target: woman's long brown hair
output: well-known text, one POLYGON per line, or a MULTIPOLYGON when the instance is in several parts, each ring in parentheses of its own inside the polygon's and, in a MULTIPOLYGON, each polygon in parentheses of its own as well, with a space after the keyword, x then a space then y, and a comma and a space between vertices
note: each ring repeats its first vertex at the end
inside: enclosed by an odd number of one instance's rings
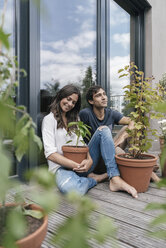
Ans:
POLYGON ((62 110, 60 106, 60 102, 62 99, 67 97, 73 94, 77 94, 78 95, 78 99, 73 109, 72 109, 66 113, 67 121, 67 123, 74 121, 78 121, 78 114, 80 110, 81 104, 81 95, 79 89, 75 86, 70 84, 65 86, 57 92, 56 97, 55 95, 55 99, 53 102, 50 106, 51 113, 52 111, 54 115, 54 116, 57 121, 57 128, 61 128, 65 127, 65 125, 62 118, 62 110))

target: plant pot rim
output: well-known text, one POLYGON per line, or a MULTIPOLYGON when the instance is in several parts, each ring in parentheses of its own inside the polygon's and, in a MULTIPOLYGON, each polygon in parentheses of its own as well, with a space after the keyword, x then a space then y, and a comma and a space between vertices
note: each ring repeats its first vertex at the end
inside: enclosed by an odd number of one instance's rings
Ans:
MULTIPOLYGON (((48 222, 48 217, 46 214, 43 218, 43 222, 41 226, 35 231, 27 236, 15 242, 17 243, 15 244, 19 244, 20 245, 30 239, 37 235, 39 233, 40 233, 43 228, 47 228, 48 222)), ((29 206, 36 209, 37 210, 39 210, 43 212, 44 211, 39 205, 35 204, 30 204, 29 206)))
POLYGON ((119 154, 116 154, 115 157, 122 158, 123 158, 130 161, 134 161, 138 160, 145 161, 154 159, 158 159, 157 158, 155 155, 151 154, 140 154, 143 155, 145 157, 149 157, 149 159, 145 159, 131 158, 127 158, 123 156, 126 154, 130 154, 128 153, 123 153, 119 154))
POLYGON ((81 148, 85 148, 89 146, 86 145, 81 146, 79 145, 80 146, 71 145, 64 145, 61 147, 68 147, 81 148))
POLYGON ((87 153, 89 149, 89 147, 87 146, 69 146, 71 145, 67 146, 69 145, 64 145, 63 147, 62 145, 62 150, 63 152, 67 152, 72 153, 70 152, 74 153, 72 152, 77 153, 87 153))
MULTIPOLYGON (((29 240, 38 235, 38 233, 40 233, 43 229, 47 229, 48 223, 48 215, 45 215, 43 218, 43 222, 39 228, 37 230, 21 239, 17 240, 16 243, 18 246, 22 245, 28 241, 29 240)), ((43 212, 44 211, 43 208, 36 204, 29 204, 30 208, 32 208, 36 210, 39 210, 43 212)), ((6 206, 12 206, 19 205, 17 204, 13 202, 14 203, 8 203, 4 205, 6 206)), ((1 245, 0 248, 3 248, 1 245)))
POLYGON ((118 154, 114 156, 116 157, 115 158, 118 165, 118 162, 123 163, 123 166, 132 167, 152 167, 156 164, 157 158, 155 155, 149 154, 142 154, 145 156, 150 158, 148 159, 132 159, 123 157, 124 154, 118 154))

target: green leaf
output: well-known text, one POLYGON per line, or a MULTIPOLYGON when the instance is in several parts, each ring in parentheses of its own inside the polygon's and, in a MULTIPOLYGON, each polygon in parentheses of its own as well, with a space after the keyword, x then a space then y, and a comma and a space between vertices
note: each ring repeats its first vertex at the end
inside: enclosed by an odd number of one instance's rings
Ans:
POLYGON ((35 192, 34 194, 32 191, 32 199, 43 208, 46 213, 48 213, 52 210, 57 208, 59 201, 58 195, 54 193, 56 192, 52 190, 47 191, 47 190, 41 193, 43 194, 39 195, 39 194, 35 192))
POLYGON ((163 102, 156 104, 154 106, 155 110, 163 113, 166 113, 166 102, 161 103, 163 102))
POLYGON ((53 174, 54 173, 49 172, 47 168, 39 168, 33 171, 31 171, 30 176, 31 181, 37 182, 37 183, 45 189, 47 190, 50 189, 55 186, 55 178, 53 174))
POLYGON ((119 69, 118 72, 119 73, 125 70, 123 69, 119 69))
POLYGON ((41 211, 37 210, 32 210, 30 209, 26 210, 28 209, 24 209, 23 213, 24 215, 28 215, 34 218, 39 219, 43 218, 44 216, 44 215, 41 211))
POLYGON ((113 221, 110 220, 110 218, 103 216, 102 216, 97 223, 96 227, 97 231, 94 235, 94 237, 99 243, 103 243, 106 239, 107 237, 111 237, 110 236, 115 238, 116 230, 116 229, 113 224, 113 221))
POLYGON ((146 210, 151 210, 162 209, 166 210, 166 204, 162 203, 164 204, 158 203, 151 203, 147 205, 145 209, 146 210))
POLYGON ((165 239, 166 237, 166 230, 160 230, 158 231, 157 231, 150 233, 150 236, 155 237, 162 239, 165 239))
POLYGON ((164 213, 160 215, 154 219, 151 223, 152 226, 157 225, 164 223, 166 223, 166 213, 164 213))
POLYGON ((31 127, 29 132, 30 134, 30 136, 32 140, 38 147, 41 152, 43 145, 40 138, 35 134, 35 131, 33 127, 31 127))
POLYGON ((0 40, 2 43, 6 48, 7 49, 9 50, 10 47, 8 37, 9 39, 10 34, 6 34, 0 26, 0 40))
POLYGON ((22 213, 20 211, 12 210, 9 214, 7 218, 7 226, 8 234, 14 238, 16 240, 20 239, 21 238, 25 235, 27 229, 26 226, 25 218, 24 218, 22 213), (16 222, 17 224, 17 229, 16 226, 16 222))
POLYGON ((121 75, 120 74, 119 78, 124 77, 129 75, 125 73, 121 75))
POLYGON ((0 165, 1 169, 0 176, 0 180, 1 184, 0 189, 0 200, 3 201, 5 200, 5 196, 7 192, 10 187, 9 175, 11 164, 9 157, 10 159, 9 154, 8 154, 3 150, 2 145, 0 142, 0 165))

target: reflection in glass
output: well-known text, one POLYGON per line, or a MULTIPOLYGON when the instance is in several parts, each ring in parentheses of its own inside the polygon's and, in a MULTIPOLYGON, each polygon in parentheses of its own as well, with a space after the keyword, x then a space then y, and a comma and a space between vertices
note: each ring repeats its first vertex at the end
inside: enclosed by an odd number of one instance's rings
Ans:
POLYGON ((110 5, 110 91, 111 103, 111 107, 121 112, 122 112, 124 103, 123 97, 124 91, 123 87, 128 84, 129 81, 125 78, 119 79, 118 76, 118 70, 122 68, 130 62, 130 15, 112 0, 111 0, 110 5))
MULTIPOLYGON (((41 81, 40 88, 48 94, 53 97, 58 89, 69 83, 75 84, 82 88, 83 81, 88 75, 92 82, 94 82, 96 73, 95 69, 96 57, 96 0, 61 0, 63 1, 57 0, 51 1, 43 0, 41 3, 41 19, 40 23, 41 28, 40 32, 41 52, 40 54, 41 58, 41 81), (46 11, 42 12, 44 8, 46 11)), ((40 100, 44 102, 44 98, 40 100)), ((44 106, 42 102, 40 106, 44 106)))

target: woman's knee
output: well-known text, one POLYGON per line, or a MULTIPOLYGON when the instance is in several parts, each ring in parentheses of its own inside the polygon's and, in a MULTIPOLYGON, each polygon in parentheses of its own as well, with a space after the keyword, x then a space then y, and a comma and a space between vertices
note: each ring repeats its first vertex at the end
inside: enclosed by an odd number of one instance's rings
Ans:
POLYGON ((63 172, 62 174, 60 170, 58 172, 57 170, 56 183, 57 181, 57 186, 61 193, 66 194, 72 191, 74 191, 81 195, 85 195, 88 190, 88 185, 83 179, 83 177, 80 177, 73 172, 73 174, 69 173, 65 173, 66 174, 65 177, 63 172))

